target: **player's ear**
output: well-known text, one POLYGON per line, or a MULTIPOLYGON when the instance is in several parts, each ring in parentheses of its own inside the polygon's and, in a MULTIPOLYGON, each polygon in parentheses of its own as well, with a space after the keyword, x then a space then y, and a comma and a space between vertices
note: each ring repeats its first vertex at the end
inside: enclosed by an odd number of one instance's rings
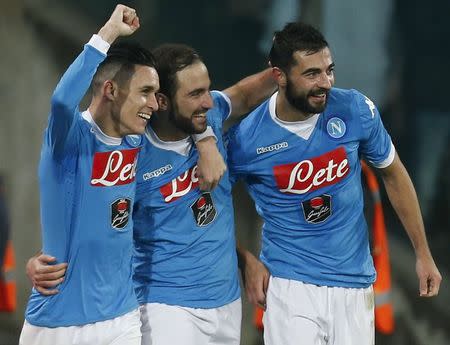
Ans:
POLYGON ((118 93, 118 87, 117 83, 111 80, 107 80, 103 83, 102 88, 102 94, 107 98, 112 101, 117 97, 118 93))
POLYGON ((156 94, 156 99, 158 103, 159 109, 160 111, 164 111, 168 110, 170 105, 170 101, 168 97, 164 94, 159 92, 157 93, 156 94))
POLYGON ((276 67, 272 67, 272 75, 274 79, 280 87, 285 87, 287 83, 287 78, 285 72, 280 69, 281 68, 276 67))

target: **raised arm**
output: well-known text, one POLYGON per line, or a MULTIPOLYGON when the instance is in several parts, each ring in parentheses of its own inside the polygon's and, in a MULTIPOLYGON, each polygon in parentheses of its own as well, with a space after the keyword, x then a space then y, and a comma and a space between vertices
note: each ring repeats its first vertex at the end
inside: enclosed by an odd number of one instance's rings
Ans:
POLYGON ((438 294, 439 289, 442 278, 440 272, 436 266, 429 248, 425 233, 424 226, 416 194, 413 184, 406 170, 397 154, 396 155, 393 162, 387 167, 380 170, 387 193, 391 203, 400 219, 411 241, 415 251, 416 259, 416 270, 419 280, 419 292, 421 297, 431 297, 438 294))
POLYGON ((98 35, 105 41, 111 44, 120 36, 128 36, 134 33, 140 26, 138 17, 135 10, 132 8, 120 4, 117 5, 110 18, 100 30, 99 29, 98 35))
POLYGON ((271 68, 267 68, 266 70, 247 77, 230 87, 224 90, 230 99, 232 106, 232 111, 230 117, 234 119, 238 119, 243 115, 247 113, 266 99, 276 90, 276 83, 272 76, 272 72, 271 68))
POLYGON ((134 9, 128 7, 123 5, 117 5, 110 18, 100 30, 88 43, 83 51, 70 66, 64 74, 58 84, 51 98, 51 108, 47 133, 49 142, 56 154, 64 148, 68 134, 72 125, 78 106, 89 87, 100 63, 105 59, 107 51, 110 45, 120 36, 127 36, 136 31, 139 27, 139 20, 134 9))

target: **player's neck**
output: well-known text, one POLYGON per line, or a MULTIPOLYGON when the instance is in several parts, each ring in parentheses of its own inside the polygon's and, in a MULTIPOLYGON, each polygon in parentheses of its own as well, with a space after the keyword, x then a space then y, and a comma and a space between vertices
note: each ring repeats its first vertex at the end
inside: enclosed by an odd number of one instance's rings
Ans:
POLYGON ((313 113, 305 113, 292 106, 286 98, 284 92, 278 92, 276 100, 275 114, 280 120, 288 122, 292 122, 305 121, 315 114, 313 113))
POLYGON ((119 138, 123 137, 119 130, 119 126, 116 125, 111 117, 111 112, 105 109, 100 103, 92 102, 88 109, 91 115, 93 120, 100 129, 104 134, 110 137, 119 138))
POLYGON ((157 136, 163 141, 178 141, 184 139, 189 136, 189 135, 175 126, 170 119, 170 115, 166 112, 162 112, 158 111, 153 114, 150 120, 150 125, 157 136))

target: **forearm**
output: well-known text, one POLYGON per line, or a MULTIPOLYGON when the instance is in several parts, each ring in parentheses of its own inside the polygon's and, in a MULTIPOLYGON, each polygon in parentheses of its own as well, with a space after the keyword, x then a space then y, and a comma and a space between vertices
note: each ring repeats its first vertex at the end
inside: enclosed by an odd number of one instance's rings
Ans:
MULTIPOLYGON (((197 165, 197 176, 199 180, 199 188, 203 191, 208 191, 215 188, 226 171, 226 165, 222 156, 216 144, 216 136, 209 136, 195 143, 199 154, 197 165)), ((215 134, 211 131, 213 135, 215 134)))
POLYGON ((59 82, 52 96, 52 110, 57 112, 62 110, 66 112, 72 113, 79 104, 83 97, 86 93, 91 83, 93 77, 99 65, 104 59, 109 45, 98 36, 95 39, 93 35, 88 44, 66 71, 59 82))
POLYGON ((117 27, 113 25, 110 25, 108 21, 99 31, 97 34, 105 41, 109 44, 112 44, 119 36, 119 31, 117 27))
POLYGON ((244 270, 247 263, 251 261, 257 261, 258 259, 248 250, 244 247, 238 242, 236 242, 236 248, 238 263, 238 267, 242 270, 244 270))
POLYGON ((76 109, 89 87, 100 63, 105 59, 111 43, 115 41, 117 37, 131 35, 139 26, 139 21, 134 9, 121 5, 117 5, 109 20, 105 24, 99 31, 98 34, 93 36, 84 49, 63 75, 54 92, 51 101, 51 113, 49 127, 51 132, 55 132, 60 136, 56 138, 56 143, 63 143, 68 132, 76 109))
POLYGON ((390 201, 392 205, 403 225, 411 241, 417 256, 427 255, 431 255, 427 241, 423 222, 417 197, 414 187, 408 173, 397 156, 394 162, 397 166, 393 169, 387 168, 382 170, 382 175, 384 184, 390 201))
POLYGON ((75 115, 77 112, 77 108, 83 97, 86 93, 99 64, 103 61, 106 55, 106 50, 100 51, 98 46, 107 45, 97 35, 97 38, 93 38, 67 70, 64 74, 57 86, 51 98, 51 109, 48 126, 48 134, 51 145, 55 153, 59 153, 65 147, 66 139, 75 119, 75 115))
POLYGON ((247 113, 266 99, 276 90, 276 84, 272 76, 271 69, 269 68, 263 71, 247 77, 243 79, 233 86, 223 91, 228 94, 232 103, 232 110, 231 117, 237 117, 247 113))
POLYGON ((419 288, 420 296, 429 297, 437 295, 442 278, 433 260, 427 241, 422 218, 418 202, 416 193, 411 180, 405 168, 396 154, 391 165, 385 168, 381 169, 383 179, 388 196, 410 239, 415 250, 416 258, 416 272, 419 279, 419 288))

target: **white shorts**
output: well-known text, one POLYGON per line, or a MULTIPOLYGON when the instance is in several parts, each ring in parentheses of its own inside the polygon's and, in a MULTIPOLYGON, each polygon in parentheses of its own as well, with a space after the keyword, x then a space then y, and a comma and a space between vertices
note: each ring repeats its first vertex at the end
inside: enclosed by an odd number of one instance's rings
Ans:
POLYGON ((93 323, 80 326, 57 327, 53 328, 35 326, 29 323, 25 320, 23 328, 20 336, 19 345, 114 345, 141 345, 141 336, 140 329, 141 325, 140 318, 140 311, 137 309, 133 311, 113 319, 93 323))
POLYGON ((192 308, 155 303, 148 303, 141 306, 142 336, 142 345, 169 345, 173 344, 194 345, 240 345, 241 316, 242 312, 241 299, 239 299, 222 307, 208 309, 192 308))
POLYGON ((271 277, 269 283, 267 295, 267 308, 263 318, 264 328, 264 340, 266 345, 374 345, 374 296, 372 286, 365 288, 347 288, 318 286, 304 283, 297 281, 271 277))

